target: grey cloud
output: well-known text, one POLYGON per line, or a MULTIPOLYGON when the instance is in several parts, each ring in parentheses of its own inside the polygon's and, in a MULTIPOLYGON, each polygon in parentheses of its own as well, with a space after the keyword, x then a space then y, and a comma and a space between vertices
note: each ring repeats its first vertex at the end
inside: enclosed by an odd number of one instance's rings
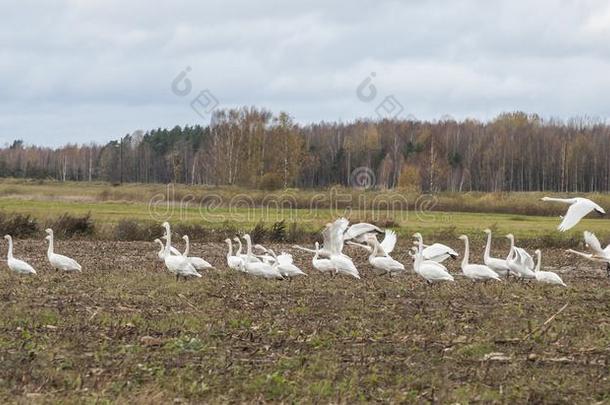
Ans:
POLYGON ((172 79, 189 65, 194 91, 210 89, 223 106, 253 105, 290 112, 298 122, 375 117, 375 105, 391 93, 405 108, 404 114, 431 120, 450 113, 453 117, 487 119, 502 111, 520 110, 565 118, 575 115, 609 116, 605 95, 610 89, 607 73, 610 63, 610 7, 606 2, 591 0, 580 2, 544 0, 534 3, 524 0, 489 2, 470 0, 443 1, 316 1, 298 3, 267 0, 255 2, 240 0, 219 1, 69 0, 5 1, 0 34, 0 141, 22 138, 31 143, 54 145, 70 142, 107 141, 139 128, 206 123, 190 109, 188 97, 180 99, 169 90, 172 79), (356 86, 373 71, 379 95, 372 103, 362 103, 355 95, 356 86))

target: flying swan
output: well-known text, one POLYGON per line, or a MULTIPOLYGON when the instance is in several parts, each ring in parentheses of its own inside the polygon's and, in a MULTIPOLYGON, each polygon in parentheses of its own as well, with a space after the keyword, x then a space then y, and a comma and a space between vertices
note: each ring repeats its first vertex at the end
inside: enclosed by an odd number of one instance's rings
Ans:
POLYGON ((570 205, 566 214, 557 229, 562 232, 569 230, 573 227, 584 217, 590 212, 595 211, 602 216, 606 214, 605 210, 599 205, 588 199, 579 197, 563 199, 562 198, 542 197, 542 201, 560 202, 570 205))

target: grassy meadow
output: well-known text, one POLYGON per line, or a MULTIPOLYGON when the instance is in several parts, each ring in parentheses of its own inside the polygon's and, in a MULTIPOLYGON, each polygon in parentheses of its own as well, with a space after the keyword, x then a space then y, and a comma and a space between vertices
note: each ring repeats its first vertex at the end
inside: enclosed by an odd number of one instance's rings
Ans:
MULTIPOLYGON (((167 220, 176 223, 199 226, 205 229, 222 230, 228 226, 233 230, 248 231, 258 224, 269 226, 278 221, 296 224, 304 232, 315 233, 331 220, 339 216, 347 216, 352 222, 367 221, 395 229, 400 235, 409 236, 416 230, 429 237, 442 238, 453 238, 464 232, 478 238, 482 229, 489 228, 500 234, 511 232, 521 239, 546 239, 559 242, 579 239, 583 230, 589 230, 603 237, 610 237, 610 231, 605 222, 592 214, 571 231, 560 235, 555 230, 566 207, 561 204, 540 202, 541 193, 444 193, 432 196, 396 191, 338 189, 320 190, 292 190, 269 192, 228 187, 211 188, 207 187, 128 184, 117 186, 101 183, 66 183, 7 180, 0 183, 0 212, 29 215, 44 224, 66 213, 76 216, 91 215, 100 235, 112 238, 108 230, 124 219, 140 223, 155 224, 167 220)), ((589 195, 603 206, 610 208, 610 195, 589 195)))

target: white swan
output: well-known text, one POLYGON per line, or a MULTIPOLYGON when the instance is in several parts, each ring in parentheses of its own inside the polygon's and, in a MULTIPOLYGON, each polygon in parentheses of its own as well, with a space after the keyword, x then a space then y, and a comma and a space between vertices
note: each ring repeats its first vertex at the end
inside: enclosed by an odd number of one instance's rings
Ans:
MULTIPOLYGON (((366 223, 357 223, 359 224, 354 224, 345 229, 341 234, 344 241, 352 240, 363 243, 368 237, 368 235, 378 233, 385 233, 380 228, 372 224, 366 223)), ((348 221, 343 218, 343 220, 348 221)))
MULTIPOLYGON (((160 244, 160 249, 157 254, 158 259, 162 262, 164 261, 165 253, 165 246, 161 240, 157 238, 153 242, 160 244)), ((177 255, 181 255, 181 253, 176 249, 170 246, 170 254, 177 255)))
POLYGON ((269 249, 268 251, 271 255, 275 259, 271 267, 275 267, 283 277, 291 279, 294 277, 303 275, 306 276, 307 274, 305 273, 293 263, 293 256, 287 253, 282 252, 279 256, 275 254, 273 250, 269 249))
POLYGON ((244 267, 246 272, 252 275, 262 277, 268 279, 283 279, 283 277, 277 269, 272 267, 270 264, 258 261, 259 262, 254 261, 253 258, 251 238, 249 234, 246 234, 242 236, 246 240, 247 246, 247 256, 246 262, 244 267))
POLYGON ((276 261, 276 257, 270 254, 270 251, 263 246, 259 244, 254 244, 254 249, 262 250, 265 253, 261 255, 254 255, 264 262, 273 265, 276 261))
POLYGON ((463 240, 465 244, 465 249, 463 258, 461 266, 462 271, 464 275, 474 281, 479 281, 494 280, 501 281, 499 275, 487 266, 478 264, 469 264, 469 241, 467 235, 461 235, 459 239, 463 240))
MULTIPOLYGON (((460 256, 455 250, 450 247, 440 243, 435 243, 432 245, 428 245, 421 243, 424 248, 422 253, 424 260, 432 260, 441 263, 449 258, 455 259, 460 256)), ((419 246, 419 242, 417 241, 412 242, 415 246, 419 246)))
POLYGON ((506 261, 510 273, 517 277, 525 279, 535 279, 534 269, 535 265, 533 259, 530 254, 523 249, 515 246, 513 234, 507 234, 506 236, 510 241, 510 249, 506 261))
MULTIPOLYGON (((396 233, 389 229, 385 231, 385 235, 383 241, 379 243, 374 234, 369 234, 369 238, 371 236, 376 240, 379 245, 377 256, 384 256, 388 255, 393 252, 397 239, 396 233)), ((345 243, 359 247, 364 248, 369 254, 373 252, 373 248, 371 244, 364 244, 348 241, 345 243)))
POLYGON ((197 270, 203 270, 210 269, 214 268, 210 263, 199 257, 189 256, 188 255, 190 248, 190 241, 188 235, 183 235, 183 239, 185 242, 185 250, 182 254, 182 256, 186 257, 193 267, 197 270))
POLYGON ((610 244, 603 248, 597 237, 591 232, 585 230, 584 235, 585 244, 591 249, 592 253, 580 252, 575 250, 569 249, 565 251, 575 254, 595 262, 601 262, 606 264, 606 271, 608 276, 610 276, 610 244))
MULTIPOLYGON (((162 228, 163 226, 165 231, 164 236, 170 234, 171 234, 171 228, 169 222, 166 221, 162 223, 162 228)), ((174 255, 181 256, 182 254, 179 250, 174 247, 170 245, 169 247, 170 253, 170 254, 174 255)), ((167 239, 162 237, 162 239, 167 239)))
POLYGON ((426 282, 430 284, 444 281, 453 282, 454 280, 453 276, 448 272, 445 266, 435 261, 429 260, 424 260, 423 255, 423 239, 420 233, 413 234, 413 237, 418 239, 418 248, 414 256, 414 262, 413 267, 415 272, 426 280, 426 282))
POLYGON ((250 255, 241 253, 243 248, 242 242, 241 241, 239 237, 234 237, 234 242, 235 240, 238 244, 238 248, 236 252, 236 256, 240 257, 245 262, 243 263, 250 262, 262 262, 259 258, 254 255, 248 256, 250 255))
POLYGON ((367 239, 368 243, 372 246, 372 251, 368 259, 369 262, 374 269, 378 270, 377 272, 379 275, 388 274, 391 276, 401 273, 405 271, 405 266, 388 255, 387 253, 380 257, 378 254, 381 248, 379 243, 374 235, 370 234, 367 239))
POLYGON ((594 202, 588 199, 580 197, 563 199, 559 198, 544 197, 540 200, 545 201, 559 202, 569 204, 571 204, 557 229, 562 232, 569 230, 573 227, 585 216, 592 211, 595 211, 602 216, 606 214, 605 210, 600 206, 594 202))
POLYGON ((49 228, 44 231, 48 234, 45 238, 49 243, 48 247, 47 256, 49 261, 53 268, 57 270, 70 271, 76 271, 81 272, 82 268, 80 264, 75 260, 69 257, 62 255, 54 253, 54 235, 52 229, 49 228))
POLYGON ((485 229, 484 231, 487 235, 487 241, 484 253, 484 264, 496 272, 499 276, 506 276, 509 274, 510 270, 508 265, 506 259, 493 258, 490 254, 491 250, 492 233, 490 229, 485 229))
POLYGON ((352 260, 346 255, 342 253, 344 245, 344 235, 349 224, 346 218, 341 218, 330 224, 328 224, 323 232, 324 243, 324 247, 330 251, 330 257, 329 257, 335 268, 336 273, 348 275, 358 279, 360 279, 359 273, 352 260))
POLYGON ((233 255, 233 251, 231 239, 228 238, 224 240, 228 246, 228 252, 226 256, 227 262, 228 267, 234 270, 244 271, 243 267, 245 263, 244 259, 237 255, 233 255))
POLYGON ((31 275, 37 274, 35 270, 31 265, 24 261, 19 259, 14 258, 13 253, 13 243, 11 235, 5 235, 4 237, 8 242, 7 264, 10 270, 18 274, 31 275))
POLYGON ((315 254, 312 260, 312 265, 314 268, 322 273, 331 274, 335 272, 335 268, 332 262, 329 258, 320 258, 319 249, 319 243, 315 241, 315 248, 314 252, 315 254))
POLYGON ((540 271, 541 265, 541 252, 538 248, 535 252, 537 256, 537 261, 536 266, 534 271, 536 280, 540 282, 549 284, 560 285, 567 287, 563 281, 556 273, 548 271, 540 271))
POLYGON ((169 272, 175 275, 177 280, 181 277, 185 279, 189 277, 203 277, 196 270, 186 256, 180 255, 171 255, 171 232, 167 232, 162 238, 166 240, 166 244, 164 252, 164 263, 169 272))
MULTIPOLYGON (((324 247, 319 247, 319 242, 318 245, 319 248, 317 253, 319 257, 329 258, 331 254, 329 250, 322 248, 324 247)), ((317 250, 308 248, 298 245, 293 245, 292 248, 311 253, 315 254, 317 250)))
MULTIPOLYGON (((363 236, 371 232, 384 232, 375 226, 370 224, 356 224, 349 228, 352 229, 350 234, 347 233, 349 222, 344 218, 340 218, 331 223, 327 223, 322 232, 323 240, 323 244, 321 247, 318 243, 318 257, 329 258, 337 251, 341 252, 343 248, 343 242, 354 239, 364 243, 363 236)), ((316 250, 297 245, 292 245, 293 248, 315 254, 316 250)))

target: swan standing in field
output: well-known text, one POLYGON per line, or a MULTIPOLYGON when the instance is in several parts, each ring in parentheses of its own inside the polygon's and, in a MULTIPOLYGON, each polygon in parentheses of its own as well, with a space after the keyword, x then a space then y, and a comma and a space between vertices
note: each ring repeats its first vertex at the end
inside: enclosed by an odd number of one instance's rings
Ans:
POLYGON ((225 243, 227 243, 228 247, 228 252, 226 256, 227 260, 227 263, 228 267, 234 270, 243 271, 243 267, 245 262, 242 258, 237 255, 233 255, 233 250, 232 243, 230 238, 226 238, 228 239, 225 239, 225 243))
POLYGON ((44 231, 48 234, 45 238, 48 242, 48 247, 47 256, 49 261, 53 268, 57 270, 70 271, 76 271, 81 272, 82 268, 80 264, 75 260, 69 257, 62 255, 54 253, 54 235, 52 229, 49 228, 44 231))
POLYGON ((560 285, 567 287, 563 281, 556 273, 548 271, 540 271, 541 265, 541 252, 538 248, 535 252, 537 259, 535 270, 534 269, 536 281, 549 284, 560 285))
POLYGON ((31 265, 24 261, 19 259, 14 258, 13 253, 13 243, 11 235, 5 235, 4 237, 8 242, 7 264, 10 270, 18 274, 30 275, 35 275, 36 273, 35 269, 31 265))
MULTIPOLYGON (((170 245, 165 247, 169 249, 169 252, 171 255, 182 256, 182 254, 179 250, 172 246, 170 241, 170 245)), ((168 223, 167 221, 162 223, 163 228, 164 227, 165 231, 164 236, 171 235, 171 228, 169 222, 168 223)), ((163 239, 171 241, 171 238, 169 239, 162 237, 162 239, 163 239)), ((161 257, 160 254, 159 257, 161 257)))
POLYGON ((371 234, 368 237, 367 241, 372 248, 368 261, 375 270, 376 268, 378 275, 388 274, 391 276, 401 273, 405 271, 405 266, 391 257, 387 253, 383 252, 383 256, 378 255, 382 245, 380 244, 375 236, 371 234))
POLYGON ((241 253, 243 248, 242 242, 241 241, 239 237, 235 237, 233 241, 236 241, 238 245, 238 248, 236 252, 236 256, 240 257, 245 262, 243 263, 252 262, 263 262, 259 258, 254 255, 250 255, 241 253))
POLYGON ((165 249, 165 247, 163 243, 160 239, 157 238, 152 242, 157 243, 160 245, 160 250, 158 251, 157 256, 159 261, 164 261, 165 253, 164 255, 165 249))
POLYGON ((535 279, 534 268, 534 261, 530 254, 523 249, 515 246, 513 233, 505 236, 510 240, 510 249, 506 261, 510 273, 517 277, 525 279, 535 279))
POLYGON ((202 270, 211 269, 214 267, 210 263, 199 257, 189 256, 188 255, 190 248, 190 241, 188 235, 183 235, 183 239, 185 242, 185 250, 181 255, 187 258, 187 259, 196 270, 202 270))
POLYGON ((485 229, 484 231, 487 235, 487 241, 484 254, 484 264, 496 272, 499 276, 508 276, 510 270, 507 263, 506 259, 500 259, 491 257, 490 253, 491 249, 492 233, 490 229, 485 229))
POLYGON ((254 245, 254 249, 262 250, 264 254, 260 255, 256 255, 254 256, 258 258, 264 262, 273 265, 276 261, 276 257, 270 254, 270 251, 263 246, 259 244, 255 244, 257 245, 254 245))
POLYGON ((323 232, 324 245, 330 252, 330 259, 334 266, 337 274, 344 274, 355 278, 360 279, 359 273, 352 260, 346 255, 342 253, 344 245, 344 234, 348 227, 349 222, 344 218, 340 218, 327 226, 323 232))
POLYGON ((424 260, 423 255, 423 239, 420 233, 417 233, 412 236, 418 239, 418 247, 414 256, 414 262, 413 267, 415 272, 426 280, 426 282, 430 284, 444 281, 453 282, 454 280, 453 276, 449 273, 444 265, 435 261, 429 260, 424 260))
MULTIPOLYGON (((157 238, 153 242, 160 244, 160 249, 157 254, 159 261, 163 262, 164 260, 166 247, 165 246, 161 240, 157 238)), ((175 255, 182 255, 178 250, 173 247, 170 246, 170 254, 175 255)))
MULTIPOLYGON (((388 229, 385 231, 385 235, 382 242, 378 242, 374 234, 369 234, 369 237, 373 237, 378 244, 378 249, 377 256, 384 256, 388 255, 393 252, 397 239, 396 233, 393 231, 388 229)), ((360 247, 366 250, 370 255, 373 251, 373 248, 371 244, 363 244, 351 241, 347 241, 346 243, 354 246, 360 247)))
MULTIPOLYGON (((435 243, 432 245, 427 245, 422 243, 423 248, 422 254, 424 260, 431 260, 440 263, 444 261, 449 258, 455 259, 460 256, 455 250, 450 247, 440 243, 435 243)), ((412 243, 417 246, 419 245, 419 242, 415 241, 412 243)))
POLYGON ((584 217, 590 212, 595 211, 602 216, 606 214, 605 210, 600 206, 594 202, 588 199, 580 197, 563 199, 561 198, 544 197, 540 200, 544 201, 559 202, 571 205, 557 229, 562 232, 569 230, 573 227, 584 217))
POLYGON ((592 250, 592 253, 579 252, 575 250, 569 249, 565 251, 575 254, 595 262, 601 262, 606 264, 606 271, 608 276, 610 277, 610 244, 603 248, 597 237, 591 232, 585 230, 584 235, 585 244, 592 250))
POLYGON ((279 256, 275 254, 273 250, 269 249, 268 251, 275 260, 271 266, 276 268, 282 276, 290 280, 294 277, 303 275, 306 276, 307 274, 305 273, 293 263, 293 256, 287 253, 282 252, 279 256))
POLYGON ((253 258, 251 238, 249 234, 242 235, 246 241, 247 245, 247 256, 246 262, 244 268, 247 273, 256 276, 262 277, 268 279, 283 279, 283 277, 277 269, 272 267, 270 264, 259 261, 254 261, 253 258))
POLYGON ((191 277, 203 277, 196 270, 186 256, 180 255, 171 255, 171 233, 167 232, 163 237, 166 241, 166 247, 164 253, 164 263, 169 272, 175 275, 177 280, 181 277, 185 279, 191 277))
POLYGON ((320 258, 319 249, 319 243, 315 241, 315 248, 314 252, 315 254, 312 260, 312 265, 314 268, 322 273, 328 274, 332 274, 336 271, 332 262, 329 258, 320 258))
POLYGON ((487 266, 478 264, 469 264, 469 241, 467 235, 462 235, 458 238, 464 241, 465 247, 464 254, 461 266, 462 271, 464 275, 474 281, 481 281, 494 280, 501 281, 499 275, 487 266))

